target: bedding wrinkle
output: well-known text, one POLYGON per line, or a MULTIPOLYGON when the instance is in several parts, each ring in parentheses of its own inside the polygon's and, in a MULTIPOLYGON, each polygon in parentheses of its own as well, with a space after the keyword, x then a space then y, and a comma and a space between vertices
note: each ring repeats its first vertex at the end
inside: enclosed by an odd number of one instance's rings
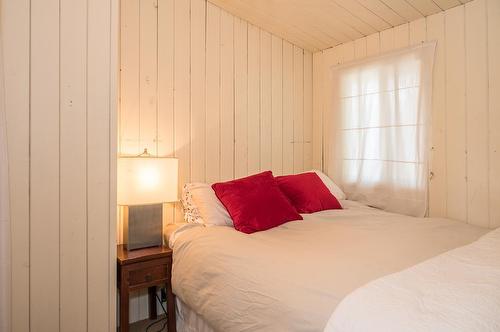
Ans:
POLYGON ((269 230, 248 235, 225 226, 179 228, 169 239, 174 251, 173 259, 172 284, 174 292, 182 302, 208 323, 215 331, 234 332, 244 331, 297 332, 322 331, 338 303, 356 289, 375 279, 403 270, 437 255, 474 241, 487 231, 481 228, 445 219, 433 219, 429 222, 422 219, 391 214, 350 201, 341 201, 343 210, 329 210, 311 214, 304 214, 301 222, 290 222, 269 230))

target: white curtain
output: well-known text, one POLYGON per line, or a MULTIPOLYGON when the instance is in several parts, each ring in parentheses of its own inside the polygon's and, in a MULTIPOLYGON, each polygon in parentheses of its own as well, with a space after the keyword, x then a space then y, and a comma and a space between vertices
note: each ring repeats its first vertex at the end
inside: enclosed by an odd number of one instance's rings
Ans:
POLYGON ((435 44, 432 42, 331 68, 333 95, 331 115, 331 131, 330 146, 334 151, 330 152, 329 173, 339 182, 350 199, 390 211, 415 216, 425 216, 427 210, 429 134, 432 82, 432 74, 435 44))
POLYGON ((9 211, 9 199, 7 149, 5 106, 4 84, 3 57, 3 50, 2 33, 0 29, 0 331, 10 331, 10 281, 11 277, 10 260, 10 234, 9 211))

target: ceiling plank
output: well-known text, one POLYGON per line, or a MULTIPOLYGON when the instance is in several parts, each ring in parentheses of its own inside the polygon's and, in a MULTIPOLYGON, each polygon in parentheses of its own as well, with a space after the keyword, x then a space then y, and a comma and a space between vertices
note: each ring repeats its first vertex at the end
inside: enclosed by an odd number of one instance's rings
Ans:
POLYGON ((421 13, 407 2, 404 0, 382 0, 385 4, 396 12, 401 16, 406 19, 407 22, 423 17, 422 13, 421 13))
POLYGON ((446 10, 452 8, 461 4, 458 0, 434 0, 434 1, 442 10, 446 10))
POLYGON ((441 11, 441 8, 432 0, 406 0, 410 5, 419 11, 419 12, 425 16, 431 15, 437 13, 441 11))
POLYGON ((241 18, 252 24, 276 35, 303 49, 313 52, 353 41, 394 27, 401 38, 408 30, 408 23, 451 8, 470 0, 207 0, 232 14, 241 18))

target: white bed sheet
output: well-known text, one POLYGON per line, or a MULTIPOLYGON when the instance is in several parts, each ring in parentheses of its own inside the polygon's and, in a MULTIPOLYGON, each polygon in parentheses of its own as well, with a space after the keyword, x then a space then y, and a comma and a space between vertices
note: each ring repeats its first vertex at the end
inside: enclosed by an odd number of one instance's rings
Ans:
POLYGON ((174 250, 173 277, 173 290, 179 298, 205 320, 216 331, 322 331, 338 303, 352 291, 372 280, 407 268, 449 250, 473 242, 488 230, 447 219, 425 219, 408 217, 384 212, 349 201, 342 201, 345 210, 331 210, 304 216, 304 220, 291 222, 270 230, 249 235, 238 232, 231 227, 219 226, 205 227, 201 225, 189 225, 173 232, 170 243, 174 250))
POLYGON ((185 304, 177 297, 176 300, 176 323, 177 331, 182 332, 215 332, 213 328, 197 313, 195 311, 185 304))
POLYGON ((325 328, 325 332, 384 332, 388 331, 409 332, 437 331, 444 332, 490 332, 500 331, 500 228, 487 234, 471 244, 452 250, 400 272, 386 276, 371 282, 348 295, 337 307, 325 328))

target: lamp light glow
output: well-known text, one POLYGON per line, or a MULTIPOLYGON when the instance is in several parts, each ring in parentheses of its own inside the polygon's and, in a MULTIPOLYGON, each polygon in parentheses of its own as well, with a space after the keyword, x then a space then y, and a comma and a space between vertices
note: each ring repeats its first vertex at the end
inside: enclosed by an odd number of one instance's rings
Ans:
POLYGON ((143 205, 170 202, 174 202, 178 200, 178 160, 174 158, 164 158, 142 157, 129 157, 119 158, 118 163, 118 205, 143 205))

